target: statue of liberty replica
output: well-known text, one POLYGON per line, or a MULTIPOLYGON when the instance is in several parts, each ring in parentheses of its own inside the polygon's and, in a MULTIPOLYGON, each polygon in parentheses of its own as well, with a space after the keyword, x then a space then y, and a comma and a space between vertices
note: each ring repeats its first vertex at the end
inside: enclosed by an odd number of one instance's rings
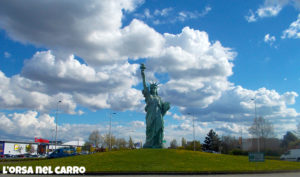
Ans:
POLYGON ((163 142, 164 121, 163 118, 166 113, 170 108, 170 106, 168 102, 163 102, 161 98, 158 96, 157 91, 158 84, 156 83, 151 83, 149 88, 146 84, 144 70, 147 68, 142 63, 140 67, 143 81, 143 90, 142 92, 145 98, 146 105, 145 109, 146 113, 146 142, 143 147, 144 148, 162 148, 163 142))

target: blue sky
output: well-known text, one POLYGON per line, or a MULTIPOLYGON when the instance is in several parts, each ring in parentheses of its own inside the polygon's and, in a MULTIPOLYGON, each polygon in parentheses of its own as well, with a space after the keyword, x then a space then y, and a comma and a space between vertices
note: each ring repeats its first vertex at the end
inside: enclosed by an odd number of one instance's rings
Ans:
POLYGON ((102 134, 108 133, 109 117, 113 112, 113 133, 118 137, 127 138, 131 135, 135 141, 145 140, 145 126, 144 99, 141 92, 142 87, 139 66, 141 62, 146 64, 146 80, 160 82, 159 94, 164 100, 171 103, 172 108, 165 117, 165 138, 168 142, 174 138, 179 141, 182 137, 192 140, 192 118, 196 118, 196 138, 202 141, 212 127, 220 135, 242 136, 250 137, 247 130, 254 117, 254 103, 251 99, 256 98, 257 114, 264 117, 274 124, 277 137, 282 137, 286 131, 295 130, 300 122, 299 109, 298 86, 300 82, 299 58, 300 30, 300 0, 233 1, 189 0, 144 1, 140 0, 91 1, 42 1, 32 0, 24 2, 4 0, 0 2, 0 82, 0 115, 1 139, 20 140, 31 140, 35 137, 51 139, 55 125, 55 114, 58 100, 63 101, 59 105, 59 138, 65 141, 77 139, 86 140, 90 132, 97 129, 102 134))

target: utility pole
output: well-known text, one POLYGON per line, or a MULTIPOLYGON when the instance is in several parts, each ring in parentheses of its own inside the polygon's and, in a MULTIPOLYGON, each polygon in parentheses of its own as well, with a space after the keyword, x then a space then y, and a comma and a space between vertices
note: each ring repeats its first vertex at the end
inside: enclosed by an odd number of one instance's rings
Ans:
POLYGON ((258 133, 257 138, 257 142, 258 152, 260 152, 260 137, 258 127, 259 129, 258 124, 257 115, 256 100, 256 95, 254 99, 250 99, 253 100, 254 100, 255 106, 255 120, 257 121, 256 124, 256 129, 258 133))
POLYGON ((194 118, 193 114, 189 113, 187 114, 190 115, 191 115, 193 120, 193 148, 195 152, 195 129, 194 122, 194 118))
POLYGON ((195 150, 195 132, 194 119, 194 115, 193 117, 193 136, 194 148, 194 152, 195 150))

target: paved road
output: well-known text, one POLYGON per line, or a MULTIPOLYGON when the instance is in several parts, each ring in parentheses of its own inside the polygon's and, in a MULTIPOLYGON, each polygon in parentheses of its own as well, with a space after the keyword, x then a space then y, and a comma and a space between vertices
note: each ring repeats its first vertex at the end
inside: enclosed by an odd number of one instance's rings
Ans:
MULTIPOLYGON (((300 176, 300 172, 292 172, 290 173, 279 173, 261 174, 244 174, 226 175, 227 174, 221 175, 104 175, 106 176, 101 175, 101 177, 141 177, 158 177, 156 176, 165 177, 205 177, 298 177, 300 176)), ((19 177, 22 175, 6 175, 0 174, 0 177, 19 177)), ((56 177, 59 175, 43 175, 43 177, 56 177)), ((37 175, 27 175, 24 177, 33 177, 37 177, 37 175)), ((94 176, 86 175, 89 177, 96 177, 98 176, 94 176)), ((77 176, 67 176, 70 177, 79 177, 77 176)), ((79 176, 81 176, 80 174, 79 176)))

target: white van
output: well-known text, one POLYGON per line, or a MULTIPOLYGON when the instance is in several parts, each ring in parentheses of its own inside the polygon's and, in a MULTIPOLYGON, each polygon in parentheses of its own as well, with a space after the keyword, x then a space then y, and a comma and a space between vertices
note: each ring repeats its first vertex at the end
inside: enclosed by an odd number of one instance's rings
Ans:
POLYGON ((288 151, 284 154, 282 155, 281 155, 280 159, 283 160, 293 161, 297 161, 300 162, 300 149, 292 149, 288 151))

